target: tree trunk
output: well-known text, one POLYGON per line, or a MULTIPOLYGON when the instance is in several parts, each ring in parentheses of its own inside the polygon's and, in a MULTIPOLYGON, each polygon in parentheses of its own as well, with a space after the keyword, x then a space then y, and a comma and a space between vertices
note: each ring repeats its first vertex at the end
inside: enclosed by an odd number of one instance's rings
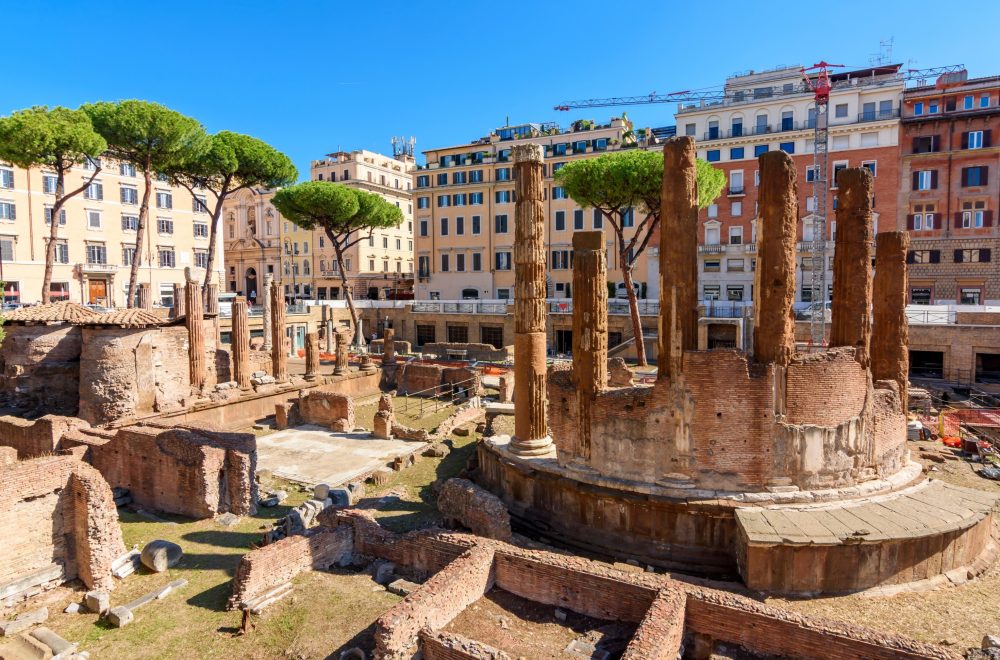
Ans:
POLYGON ((210 244, 206 266, 206 272, 202 290, 203 305, 208 309, 208 286, 212 278, 216 253, 217 232, 219 219, 221 215, 225 195, 221 195, 218 199, 211 221, 209 240, 210 244))
POLYGON ((148 215, 149 201, 152 184, 152 176, 148 161, 143 169, 145 187, 139 213, 135 250, 132 261, 127 296, 126 307, 131 309, 134 305, 135 294, 141 261, 144 237, 148 215))
POLYGON ((53 271, 58 230, 59 214, 65 201, 64 188, 65 181, 64 170, 60 167, 57 171, 56 198, 52 211, 49 240, 47 245, 41 297, 42 304, 50 303, 50 290, 53 271))
POLYGON ((331 232, 327 231, 327 235, 333 245, 338 261, 342 284, 344 289, 345 299, 347 302, 355 332, 355 344, 361 347, 364 343, 364 339, 361 335, 361 329, 356 309, 354 305, 353 298, 348 282, 342 250, 340 243, 331 232))
POLYGON ((632 272, 632 265, 628 264, 627 254, 621 252, 620 257, 620 264, 624 283, 627 291, 629 307, 635 341, 637 360, 638 366, 647 366, 647 362, 645 353, 644 338, 637 301, 637 297, 633 287, 632 272))

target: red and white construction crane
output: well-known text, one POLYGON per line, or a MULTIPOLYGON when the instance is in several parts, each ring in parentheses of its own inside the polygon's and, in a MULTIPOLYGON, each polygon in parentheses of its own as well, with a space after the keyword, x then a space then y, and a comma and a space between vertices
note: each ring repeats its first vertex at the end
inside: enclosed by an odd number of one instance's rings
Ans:
MULTIPOLYGON (((813 197, 814 205, 811 247, 812 265, 810 286, 814 303, 811 310, 811 339, 816 346, 826 344, 826 308, 827 210, 829 138, 828 127, 828 102, 834 86, 829 70, 844 66, 820 61, 812 66, 800 69, 805 87, 774 89, 769 96, 798 95, 807 89, 815 95, 815 118, 809 118, 814 130, 813 197)), ((595 98, 566 102, 553 107, 558 111, 569 111, 575 109, 669 103, 736 102, 740 103, 750 101, 743 91, 716 88, 696 91, 688 90, 664 94, 652 93, 640 96, 595 98)), ((901 70, 900 65, 878 65, 869 67, 858 67, 872 76, 894 76, 894 80, 902 82, 917 81, 920 86, 940 76, 964 71, 964 64, 933 68, 901 70)))

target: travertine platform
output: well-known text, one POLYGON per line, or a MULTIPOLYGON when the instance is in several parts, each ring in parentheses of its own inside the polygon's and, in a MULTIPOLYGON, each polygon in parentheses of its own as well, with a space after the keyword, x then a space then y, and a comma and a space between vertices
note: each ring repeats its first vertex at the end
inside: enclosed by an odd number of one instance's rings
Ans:
POLYGON ((973 565, 989 542, 993 509, 998 498, 992 494, 929 480, 899 492, 835 504, 753 507, 737 508, 736 515, 740 538, 737 553, 741 573, 748 587, 774 592, 794 593, 809 592, 835 593, 861 590, 880 585, 914 582, 973 565))

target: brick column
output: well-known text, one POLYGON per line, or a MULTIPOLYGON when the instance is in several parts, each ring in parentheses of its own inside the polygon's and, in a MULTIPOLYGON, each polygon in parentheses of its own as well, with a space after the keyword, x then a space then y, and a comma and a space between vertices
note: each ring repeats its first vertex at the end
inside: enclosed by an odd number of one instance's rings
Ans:
POLYGON ((546 303, 544 230, 545 226, 542 167, 544 151, 542 145, 515 145, 512 149, 516 181, 515 234, 513 253, 515 276, 514 322, 515 326, 515 377, 518 385, 515 391, 515 433, 510 444, 511 451, 523 456, 541 456, 553 454, 554 449, 547 427, 546 303))
POLYGON ((908 321, 906 313, 907 295, 907 274, 906 257, 909 246, 909 236, 907 232, 896 231, 880 233, 876 236, 876 264, 874 278, 874 301, 873 305, 874 319, 871 346, 872 376, 874 380, 892 380, 898 383, 903 413, 908 410, 908 321))
POLYGON ((152 300, 151 285, 148 283, 140 283, 138 287, 139 309, 150 310, 152 309, 152 300))
POLYGON ((271 309, 271 341, 272 375, 278 383, 288 381, 287 361, 288 357, 285 345, 285 307, 281 282, 272 284, 269 297, 271 309))
POLYGON ((394 345, 394 329, 390 328, 386 328, 384 332, 383 341, 383 346, 382 365, 395 364, 396 360, 394 345))
POLYGON ((579 429, 579 452, 585 458, 590 458, 591 440, 591 407, 596 394, 608 386, 608 299, 604 231, 579 231, 573 234, 573 329, 572 340, 573 362, 573 379, 577 394, 579 429))
POLYGON ((192 388, 199 390, 203 388, 206 378, 205 343, 204 335, 203 316, 201 310, 201 291, 197 282, 188 280, 185 289, 186 325, 189 335, 189 364, 190 379, 192 388))
POLYGON ((186 311, 186 306, 185 302, 186 294, 185 285, 176 283, 173 285, 174 301, 174 318, 178 318, 185 315, 186 311))
POLYGON ((796 243, 798 220, 798 209, 795 167, 789 155, 781 151, 771 151, 759 157, 760 182, 759 191, 759 220, 757 230, 757 269, 755 275, 756 303, 754 307, 754 359, 760 363, 775 363, 783 366, 788 364, 795 350, 794 334, 795 324, 793 305, 795 297, 796 265, 796 243))
POLYGON ((658 378, 672 378, 680 368, 683 350, 697 350, 698 306, 697 284, 698 204, 696 177, 696 154, 694 138, 678 137, 669 139, 663 148, 664 170, 661 199, 660 256, 660 309, 658 335, 658 378))
POLYGON ((306 370, 305 379, 308 381, 315 381, 318 375, 320 365, 319 350, 319 341, 317 332, 311 332, 306 334, 305 356, 306 364, 306 370))
POLYGON ((267 351, 271 349, 272 341, 272 311, 271 292, 274 287, 273 276, 270 272, 264 275, 263 291, 263 295, 259 297, 262 301, 263 323, 263 350, 267 351))
POLYGON ((233 300, 232 315, 232 350, 234 370, 234 379, 240 388, 246 389, 250 387, 250 379, 251 369, 249 360, 250 338, 247 298, 243 296, 238 296, 233 300))
POLYGON ((346 337, 340 332, 335 332, 335 337, 336 347, 334 375, 342 375, 348 373, 348 349, 346 337))
POLYGON ((848 346, 856 348, 856 359, 863 366, 868 366, 871 332, 872 275, 871 256, 873 236, 871 201, 873 184, 871 172, 865 167, 842 169, 837 178, 837 227, 833 274, 833 297, 831 309, 832 320, 830 346, 848 346))

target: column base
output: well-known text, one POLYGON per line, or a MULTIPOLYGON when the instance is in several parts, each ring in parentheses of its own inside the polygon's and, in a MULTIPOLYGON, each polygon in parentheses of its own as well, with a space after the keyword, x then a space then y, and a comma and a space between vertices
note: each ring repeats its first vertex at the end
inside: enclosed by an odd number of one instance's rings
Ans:
POLYGON ((508 449, 513 453, 519 456, 526 457, 535 457, 554 458, 556 455, 556 449, 550 436, 543 437, 545 438, 530 440, 521 440, 512 436, 508 449))
POLYGON ((304 380, 308 382, 313 382, 317 380, 318 376, 314 374, 307 374, 304 376, 304 380))
POLYGON ((339 367, 334 369, 333 374, 333 375, 337 376, 341 376, 347 373, 347 369, 345 368, 339 368, 339 367))

